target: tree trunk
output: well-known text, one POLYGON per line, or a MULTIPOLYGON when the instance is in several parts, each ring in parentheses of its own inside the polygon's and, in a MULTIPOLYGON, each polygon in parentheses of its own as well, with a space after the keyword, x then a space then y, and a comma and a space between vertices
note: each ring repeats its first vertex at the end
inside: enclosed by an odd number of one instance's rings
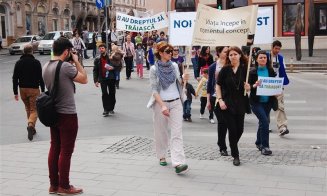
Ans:
POLYGON ((297 61, 300 61, 302 57, 301 50, 301 34, 302 28, 301 11, 302 7, 300 3, 298 3, 297 6, 297 14, 295 26, 295 41, 296 53, 296 57, 297 61))
POLYGON ((309 57, 312 57, 313 55, 313 49, 315 33, 315 16, 313 0, 310 0, 309 5, 309 14, 308 35, 308 45, 309 53, 309 57))

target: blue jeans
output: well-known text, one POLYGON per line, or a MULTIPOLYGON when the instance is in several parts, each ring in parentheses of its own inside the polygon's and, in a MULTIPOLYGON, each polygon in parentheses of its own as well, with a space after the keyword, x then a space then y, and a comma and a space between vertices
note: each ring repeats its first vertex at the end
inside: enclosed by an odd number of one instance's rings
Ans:
POLYGON ((191 58, 192 66, 193 64, 194 75, 195 79, 199 77, 199 75, 198 72, 199 74, 198 69, 198 63, 197 58, 191 58))
POLYGON ((114 71, 115 78, 116 82, 118 80, 120 80, 120 71, 114 71))
POLYGON ((184 119, 192 117, 191 116, 191 107, 192 101, 190 100, 186 100, 185 102, 184 100, 183 109, 183 117, 184 119))
POLYGON ((264 147, 262 148, 268 147, 269 149, 269 115, 271 108, 270 104, 268 103, 252 103, 251 106, 251 108, 253 112, 257 117, 259 121, 259 124, 257 134, 257 139, 255 143, 255 144, 264 147))

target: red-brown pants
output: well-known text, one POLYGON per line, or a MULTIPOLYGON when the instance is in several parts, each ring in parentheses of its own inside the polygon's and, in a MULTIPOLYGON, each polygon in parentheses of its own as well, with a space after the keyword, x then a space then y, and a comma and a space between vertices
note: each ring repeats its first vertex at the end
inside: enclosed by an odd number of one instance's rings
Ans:
POLYGON ((70 188, 69 177, 70 167, 71 161, 71 157, 74 150, 75 143, 78 130, 78 123, 77 114, 59 114, 58 122, 56 127, 50 127, 51 135, 51 144, 48 157, 48 163, 50 183, 53 186, 59 186, 65 189, 70 188))

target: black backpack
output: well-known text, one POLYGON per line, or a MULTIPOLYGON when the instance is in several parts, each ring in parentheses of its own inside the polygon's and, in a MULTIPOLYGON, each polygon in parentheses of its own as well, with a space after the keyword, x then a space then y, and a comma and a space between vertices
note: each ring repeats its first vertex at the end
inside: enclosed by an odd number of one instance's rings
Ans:
POLYGON ((60 70, 63 62, 59 61, 57 66, 56 69, 54 83, 53 87, 51 92, 47 91, 42 93, 37 97, 36 102, 36 106, 38 117, 41 123, 45 125, 47 127, 52 127, 56 125, 58 120, 58 113, 56 112, 55 105, 55 98, 58 90, 59 76, 60 70))

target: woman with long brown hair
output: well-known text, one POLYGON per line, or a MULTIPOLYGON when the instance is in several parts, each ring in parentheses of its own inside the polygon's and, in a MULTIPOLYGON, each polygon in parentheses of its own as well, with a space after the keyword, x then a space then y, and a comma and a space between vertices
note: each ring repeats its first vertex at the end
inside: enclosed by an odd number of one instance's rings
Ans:
POLYGON ((224 122, 225 122, 229 132, 229 141, 231 150, 231 154, 234 159, 233 164, 239 167, 240 163, 238 146, 238 142, 243 132, 244 128, 244 121, 245 113, 248 113, 250 108, 249 109, 248 97, 244 95, 244 90, 250 90, 250 85, 245 83, 247 70, 247 64, 248 60, 243 54, 239 47, 234 46, 229 48, 228 53, 227 65, 222 68, 219 73, 216 88, 217 98, 224 122))
POLYGON ((203 72, 201 71, 204 69, 208 69, 209 66, 214 62, 213 59, 213 55, 211 55, 210 51, 210 47, 208 46, 203 46, 201 49, 201 50, 198 60, 198 75, 202 75, 203 72))

